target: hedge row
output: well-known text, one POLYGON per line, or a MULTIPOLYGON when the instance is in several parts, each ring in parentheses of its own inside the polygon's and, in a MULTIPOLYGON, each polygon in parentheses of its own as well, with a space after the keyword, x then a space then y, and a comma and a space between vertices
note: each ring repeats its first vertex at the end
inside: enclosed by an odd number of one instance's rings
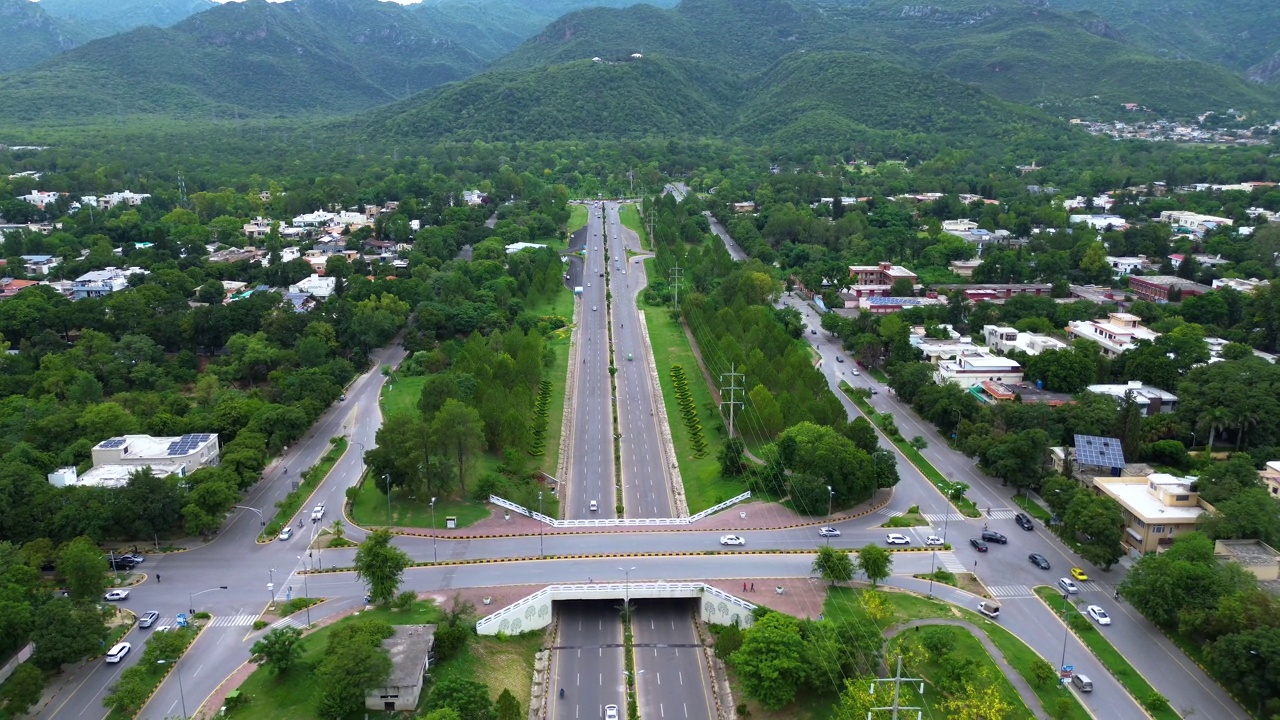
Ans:
POLYGON ((552 383, 547 380, 542 380, 539 387, 539 392, 534 413, 535 417, 533 425, 529 450, 529 454, 539 458, 545 454, 546 444, 546 432, 549 419, 549 411, 552 389, 552 383))
POLYGON ((700 458, 705 457, 707 450, 707 443, 703 434, 701 423, 698 417, 696 405, 693 399, 682 367, 678 364, 672 366, 670 374, 678 403, 686 426, 690 435, 690 441, 694 451, 694 458, 700 458))

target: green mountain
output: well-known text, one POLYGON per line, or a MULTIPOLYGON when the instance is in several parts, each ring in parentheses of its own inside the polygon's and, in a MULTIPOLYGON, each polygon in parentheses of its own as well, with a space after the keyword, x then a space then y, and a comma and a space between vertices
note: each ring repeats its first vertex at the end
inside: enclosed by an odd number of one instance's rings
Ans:
MULTIPOLYGON (((1221 65, 1238 73, 1247 75, 1280 55, 1280 3, 1269 0, 1125 0, 1051 0, 1051 5, 1058 10, 1081 13, 1078 17, 1089 23, 1101 22, 1121 40, 1160 57, 1198 60, 1221 65)), ((1257 81, 1276 81, 1277 75, 1273 73, 1268 77, 1258 76, 1257 81)))
POLYGON ((0 27, 4 28, 4 40, 0 44, 0 72, 8 72, 33 65, 64 50, 69 49, 77 44, 76 38, 64 25, 50 16, 41 5, 25 0, 0 0, 0 27))
POLYGON ((216 7, 166 29, 146 27, 86 44, 18 74, 0 77, 0 96, 7 98, 0 110, 0 122, 43 123, 97 121, 116 116, 136 115, 261 117, 343 113, 386 103, 409 94, 474 74, 484 63, 460 39, 440 34, 400 5, 372 0, 292 0, 284 4, 251 0, 216 7))
POLYGON ((805 0, 686 0, 669 11, 643 5, 620 9, 591 9, 565 15, 494 65, 500 69, 528 68, 593 57, 613 58, 634 52, 719 64, 744 78, 797 51, 835 50, 865 53, 924 73, 941 71, 953 79, 977 85, 1002 98, 1016 102, 1042 104, 1054 114, 1119 114, 1120 103, 1138 103, 1166 115, 1189 115, 1230 106, 1274 112, 1280 107, 1280 92, 1254 86, 1222 66, 1194 60, 1176 60, 1159 57, 1116 38, 1121 36, 1077 14, 1058 12, 1032 0, 951 0, 943 7, 901 4, 900 0, 874 0, 822 3, 805 0))
POLYGON ((817 137, 835 143, 851 142, 884 132, 935 134, 943 142, 986 141, 1032 127, 1043 130, 1059 124, 1035 109, 1016 106, 935 74, 919 73, 851 52, 793 53, 746 82, 719 66, 651 55, 621 60, 581 60, 524 70, 491 72, 370 112, 345 130, 370 137, 427 140, 546 140, 660 137, 713 137, 761 143, 813 142, 817 137))
POLYGON ((109 0, 39 0, 39 5, 52 17, 73 28, 86 40, 109 36, 145 26, 169 27, 197 13, 217 7, 213 0, 109 0))

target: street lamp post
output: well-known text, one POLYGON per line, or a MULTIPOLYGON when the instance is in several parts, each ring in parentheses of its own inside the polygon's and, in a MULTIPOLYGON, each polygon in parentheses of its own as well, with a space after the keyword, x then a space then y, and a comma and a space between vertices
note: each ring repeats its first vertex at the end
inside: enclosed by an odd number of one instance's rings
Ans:
MULTIPOLYGON (((539 525, 540 533, 539 531, 540 549, 540 557, 544 557, 544 533, 545 523, 541 520, 539 520, 539 525)), ((539 509, 539 515, 543 514, 542 502, 543 498, 543 492, 539 491, 538 493, 539 509)))
POLYGON ((268 608, 274 601, 275 596, 274 593, 274 589, 275 587, 273 582, 269 582, 267 585, 269 595, 269 599, 268 608))
POLYGON ((386 489, 387 505, 387 524, 389 528, 392 524, 391 501, 391 491, 390 478, 389 474, 384 474, 384 480, 386 489))
POLYGON ((193 598, 202 594, 222 589, 228 589, 228 586, 220 586, 208 589, 193 593, 189 592, 189 612, 192 616, 195 614, 193 598))
POLYGON ((262 512, 256 508, 245 506, 237 506, 232 507, 238 509, 244 509, 249 510, 259 515, 261 526, 265 528, 266 524, 265 518, 262 512))
POLYGON ((936 546, 931 552, 931 568, 929 578, 929 584, 928 597, 932 598, 932 590, 936 565, 936 546))
MULTIPOLYGON (((309 598, 308 578, 309 574, 308 572, 303 572, 302 575, 304 582, 304 595, 309 598)), ((307 623, 307 627, 311 627, 310 609, 309 611, 310 605, 309 602, 306 608, 307 623)), ((302 561, 302 556, 298 556, 298 560, 302 561)))
POLYGON ((156 664, 173 664, 174 672, 177 677, 180 693, 180 697, 182 709, 182 716, 185 720, 188 716, 187 710, 185 704, 185 694, 182 682, 181 672, 177 665, 177 659, 170 660, 158 660, 156 664))
POLYGON ((624 573, 624 610, 629 610, 629 572, 633 571, 637 568, 633 566, 632 568, 626 569, 619 567, 618 569, 624 573))
POLYGON ((432 532, 433 546, 433 562, 438 562, 437 540, 439 539, 435 536, 436 522, 436 518, 434 509, 436 502, 436 497, 431 497, 430 504, 432 515, 432 526, 433 534, 432 532))
MULTIPOLYGON (((1263 704, 1265 693, 1259 695, 1258 708, 1256 714, 1257 718, 1262 718, 1263 704)), ((1251 656, 1258 658, 1259 660, 1263 660, 1262 654, 1253 648, 1248 651, 1251 656)))
POLYGON ((832 514, 833 505, 834 491, 830 485, 827 486, 827 488, 829 495, 828 514, 828 518, 830 518, 832 514))
POLYGON ((1069 632, 1069 619, 1067 615, 1067 611, 1069 599, 1069 594, 1063 592, 1063 598, 1064 602, 1062 612, 1062 620, 1064 624, 1064 634, 1063 647, 1060 665, 1060 670, 1066 666, 1065 657, 1069 632))

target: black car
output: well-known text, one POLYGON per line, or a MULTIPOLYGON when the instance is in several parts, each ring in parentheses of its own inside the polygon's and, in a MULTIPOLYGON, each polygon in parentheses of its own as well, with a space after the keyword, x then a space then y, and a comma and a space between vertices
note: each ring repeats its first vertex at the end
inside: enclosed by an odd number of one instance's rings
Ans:
POLYGON ((988 530, 983 532, 981 536, 982 540, 1001 544, 1007 544, 1008 540, 1006 536, 998 532, 988 530))
POLYGON ((1030 553, 1029 558, 1031 563, 1041 569, 1046 570, 1050 570, 1050 563, 1043 555, 1036 553, 1030 553))
POLYGON ((126 556, 107 557, 110 568, 115 571, 124 571, 133 569, 137 564, 134 560, 126 556))
POLYGON ((984 553, 988 551, 988 547, 986 543, 976 538, 971 538, 969 542, 978 552, 984 553))
POLYGON ((1034 524, 1030 517, 1023 513, 1019 513, 1015 515, 1015 522, 1023 529, 1029 531, 1034 530, 1034 524))

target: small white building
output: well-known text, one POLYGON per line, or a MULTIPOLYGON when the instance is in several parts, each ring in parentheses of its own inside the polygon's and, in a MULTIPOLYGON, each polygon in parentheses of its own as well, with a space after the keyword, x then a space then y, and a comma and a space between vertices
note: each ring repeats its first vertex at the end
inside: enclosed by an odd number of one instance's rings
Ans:
POLYGON ((302 293, 310 295, 321 301, 327 300, 336 290, 336 277, 325 277, 318 274, 314 274, 289 287, 289 293, 302 293))
POLYGON ((1142 270, 1146 264, 1146 256, 1108 256, 1105 258, 1112 269, 1112 276, 1117 279, 1130 274, 1135 271, 1142 270))
POLYGON ((957 220, 946 220, 942 222, 942 230, 949 233, 968 232, 977 228, 977 223, 967 219, 959 219, 957 220))
POLYGON ((147 467, 158 477, 173 475, 184 477, 200 468, 217 465, 220 459, 220 448, 217 434, 207 433, 169 437, 154 437, 146 435, 130 435, 104 440, 92 449, 93 468, 82 475, 78 474, 75 467, 63 467, 48 475, 49 482, 57 487, 78 486, 121 487, 126 485, 131 475, 147 467))
POLYGON ((518 242, 506 246, 505 249, 507 254, 513 254, 526 249, 539 249, 548 247, 544 244, 540 244, 525 242, 518 242))
POLYGON ((985 344, 991 349, 1003 354, 1016 350, 1034 356, 1049 350, 1064 350, 1070 348, 1066 343, 1050 336, 1038 333, 1019 332, 1014 328, 1006 326, 985 325, 984 330, 985 344))
POLYGON ((128 288, 129 277, 133 275, 148 275, 149 271, 136 267, 121 268, 109 267, 102 270, 92 271, 86 273, 75 280, 72 287, 72 296, 74 300, 80 300, 88 298, 97 298, 128 288))
POLYGON ((989 355, 961 355, 954 359, 940 362, 934 376, 935 384, 951 383, 967 389, 988 381, 998 382, 1008 385, 1019 383, 1023 378, 1023 369, 1020 364, 1010 359, 989 355))
POLYGON ((37 190, 23 196, 18 196, 17 199, 24 201, 42 210, 47 206, 56 202, 62 193, 50 191, 49 192, 37 190))
POLYGON ((1069 216, 1069 221, 1071 225, 1081 224, 1085 224, 1094 229, 1102 231, 1117 230, 1125 230, 1128 226, 1128 222, 1122 217, 1116 215, 1102 214, 1073 214, 1069 216))
POLYGON ((1131 395, 1136 403, 1141 409, 1143 416, 1150 416, 1175 412, 1177 407, 1178 397, 1173 394, 1156 387, 1144 385, 1141 381, 1130 381, 1124 384, 1099 384, 1087 386, 1087 390, 1096 394, 1108 395, 1123 401, 1126 396, 1131 395))
POLYGON ((470 206, 478 206, 483 204, 487 196, 478 190, 465 190, 463 193, 463 199, 464 203, 470 206))
POLYGON ((422 689, 432 661, 435 625, 399 625, 394 627, 394 635, 383 640, 382 645, 390 657, 392 669, 385 686, 368 690, 365 699, 366 709, 383 712, 412 711, 417 707, 422 689))
POLYGON ((1254 278, 1249 279, 1229 278, 1220 278, 1212 280, 1212 288, 1216 290, 1225 287, 1229 287, 1239 292, 1246 294, 1251 294, 1270 285, 1268 280, 1261 280, 1254 278))
POLYGON ((1110 313, 1107 320, 1070 321, 1066 330, 1069 338, 1080 338, 1090 340, 1098 344, 1104 356, 1114 358, 1132 348, 1137 340, 1144 340, 1154 341, 1160 334, 1141 325, 1141 317, 1128 313, 1110 313))
POLYGON ((314 228, 327 226, 333 221, 336 216, 332 213, 321 210, 311 213, 309 213, 294 217, 292 221, 292 225, 299 228, 310 227, 314 228))

